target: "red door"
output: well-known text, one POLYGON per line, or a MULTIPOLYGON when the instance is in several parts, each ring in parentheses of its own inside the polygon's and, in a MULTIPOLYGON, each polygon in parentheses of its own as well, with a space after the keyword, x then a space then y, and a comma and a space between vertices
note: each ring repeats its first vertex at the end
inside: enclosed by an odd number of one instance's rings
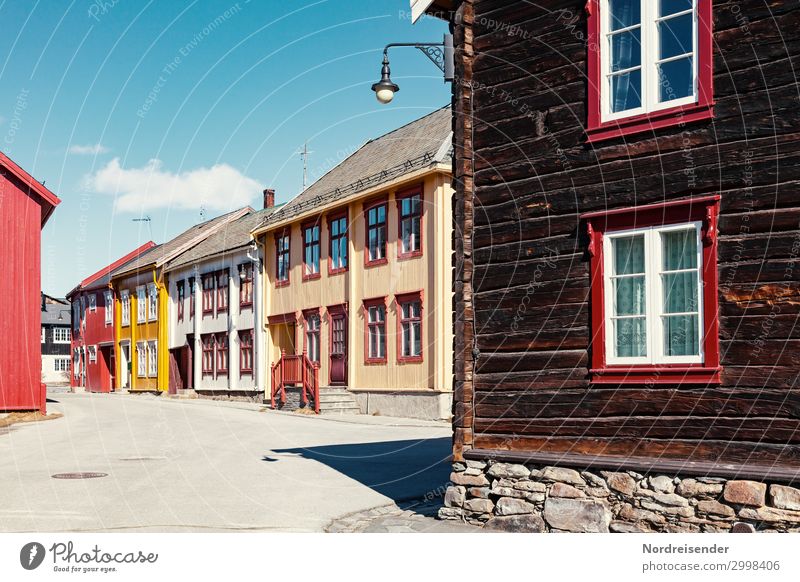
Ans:
POLYGON ((331 339, 330 362, 330 385, 347 385, 347 319, 345 311, 344 312, 331 313, 331 339))

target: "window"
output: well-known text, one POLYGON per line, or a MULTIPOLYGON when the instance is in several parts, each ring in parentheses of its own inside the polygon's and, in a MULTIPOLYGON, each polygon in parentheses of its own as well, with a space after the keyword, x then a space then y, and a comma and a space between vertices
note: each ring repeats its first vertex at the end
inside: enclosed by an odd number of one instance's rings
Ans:
POLYGON ((584 215, 589 233, 592 276, 592 374, 594 382, 719 382, 719 360, 717 306, 716 229, 719 197, 714 196, 584 215))
POLYGON ((215 278, 213 274, 202 275, 202 284, 203 288, 202 301, 202 309, 204 315, 213 313, 214 305, 214 288, 215 278))
POLYGON ((151 377, 157 377, 158 371, 158 356, 157 341, 149 341, 147 345, 148 350, 148 375, 151 377))
POLYGON ((365 266, 387 263, 386 254, 386 245, 387 233, 386 222, 387 206, 385 202, 382 202, 365 209, 367 227, 366 234, 366 247, 365 266))
POLYGON ((157 319, 158 303, 158 288, 153 282, 148 285, 148 300, 147 304, 148 310, 148 317, 149 321, 154 321, 157 319))
POLYGON ((287 228, 282 234, 276 236, 276 286, 282 286, 289 284, 290 268, 290 232, 287 228))
POLYGON ((348 265, 348 231, 347 214, 330 218, 328 223, 329 229, 329 264, 328 266, 329 274, 334 274, 347 271, 348 265))
POLYGON ((303 276, 303 280, 314 279, 320 277, 320 227, 317 223, 309 226, 304 226, 302 230, 303 234, 303 247, 304 251, 303 276))
POLYGON ((97 347, 93 345, 87 347, 88 354, 88 358, 90 363, 96 363, 97 361, 97 347))
POLYGON ((53 327, 53 343, 71 343, 71 331, 69 327, 53 327))
POLYGON ((239 332, 240 356, 240 375, 252 375, 253 371, 253 330, 245 330, 239 332))
POLYGON ((226 311, 228 306, 229 288, 228 282, 229 276, 227 271, 222 271, 217 274, 216 283, 217 281, 217 311, 220 312, 226 311))
POLYGON ((88 296, 88 300, 89 310, 92 312, 96 312, 97 308, 97 299, 96 294, 89 294, 88 296))
POLYGON ((398 347, 398 362, 411 362, 422 361, 422 296, 421 292, 396 295, 398 311, 398 326, 399 330, 398 347))
POLYGON ((80 375, 80 351, 76 348, 73 352, 73 376, 77 379, 80 375))
POLYGON ((188 279, 189 293, 190 318, 193 318, 195 313, 196 282, 194 277, 191 277, 188 279))
POLYGON ((79 300, 75 300, 72 304, 72 326, 75 331, 79 331, 80 321, 80 307, 79 300))
POLYGON ((421 191, 417 190, 412 193, 397 197, 399 239, 398 244, 398 258, 405 258, 422 255, 422 196, 421 191))
POLYGON ((85 296, 81 296, 80 301, 80 319, 81 325, 83 324, 85 320, 86 302, 86 298, 85 296))
POLYGON ((214 375, 214 361, 215 339, 215 334, 205 334, 201 336, 202 350, 202 375, 214 375))
POLYGON ((56 358, 54 361, 54 371, 59 372, 70 372, 70 358, 56 358))
POLYGON ((320 363, 320 318, 318 310, 305 313, 305 352, 310 361, 320 363))
POLYGON ((144 286, 137 287, 137 323, 141 323, 146 321, 146 311, 147 307, 146 300, 146 291, 144 286))
POLYGON ((183 280, 176 282, 177 304, 177 317, 178 321, 183 321, 184 317, 185 290, 185 285, 183 280))
POLYGON ((385 298, 377 298, 364 301, 364 305, 367 323, 365 349, 365 359, 366 363, 386 363, 386 307, 385 298))
POLYGON ((253 294, 254 274, 253 263, 245 263, 240 265, 239 264, 240 282, 240 307, 251 307, 253 304, 253 294))
POLYGON ((136 346, 137 360, 137 376, 142 378, 146 377, 147 369, 147 353, 146 344, 143 342, 137 342, 136 346))
POLYGON ((104 293, 105 321, 105 325, 109 325, 113 324, 114 301, 113 294, 112 290, 106 290, 104 293))
POLYGON ((122 290, 120 294, 121 308, 121 325, 126 326, 130 325, 130 295, 128 290, 122 290))
POLYGON ((45 343, 46 341, 46 328, 43 326, 41 329, 41 343, 45 343))
POLYGON ((712 117, 712 57, 711 0, 590 0, 589 35, 589 117, 587 131, 590 141, 609 138, 645 130, 712 117))
POLYGON ((216 349, 216 376, 224 376, 228 374, 228 333, 218 333, 216 337, 215 345, 216 349))

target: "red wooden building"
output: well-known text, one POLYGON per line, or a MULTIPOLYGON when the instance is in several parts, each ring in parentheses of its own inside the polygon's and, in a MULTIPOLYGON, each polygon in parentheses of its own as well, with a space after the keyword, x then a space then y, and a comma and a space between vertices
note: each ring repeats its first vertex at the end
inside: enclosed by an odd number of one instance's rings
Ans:
POLYGON ((0 151, 0 262, 4 276, 0 280, 0 337, 2 341, 0 352, 0 411, 25 410, 38 410, 45 412, 46 401, 44 385, 41 381, 41 280, 41 231, 60 199, 0 151))
POLYGON ((72 316, 73 327, 71 347, 72 360, 71 387, 84 387, 89 392, 109 392, 113 390, 115 365, 114 360, 114 302, 113 291, 109 285, 111 272, 131 262, 144 252, 155 246, 153 241, 148 242, 85 279, 66 296, 72 306, 72 316))

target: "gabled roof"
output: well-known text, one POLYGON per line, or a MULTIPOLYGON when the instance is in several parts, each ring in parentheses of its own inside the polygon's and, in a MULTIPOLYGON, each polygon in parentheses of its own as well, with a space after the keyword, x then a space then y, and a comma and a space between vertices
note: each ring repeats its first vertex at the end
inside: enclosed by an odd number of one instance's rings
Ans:
POLYGON ((46 324, 61 325, 67 327, 71 325, 71 310, 68 302, 59 299, 57 303, 44 303, 41 315, 41 323, 46 324))
POLYGON ((76 287, 67 294, 68 299, 81 290, 86 290, 106 287, 110 281, 111 273, 115 270, 125 266, 143 253, 156 246, 153 241, 149 241, 134 250, 81 281, 76 287))
POLYGON ((248 247, 252 241, 250 233, 254 228, 263 222, 265 218, 277 210, 277 206, 258 211, 254 211, 236 220, 229 222, 216 232, 194 247, 180 255, 166 266, 166 270, 172 270, 215 257, 224 256, 248 247))
POLYGON ((220 228, 232 221, 254 210, 250 207, 245 207, 191 227, 166 243, 156 246, 136 257, 127 264, 112 271, 111 278, 115 278, 121 275, 132 273, 151 267, 160 267, 192 248, 213 234, 220 228))
POLYGON ((285 205, 267 218, 262 226, 268 227, 299 215, 311 209, 324 206, 351 195, 420 169, 443 163, 450 163, 451 142, 452 134, 451 107, 447 106, 368 142, 285 205))
POLYGON ((42 209, 41 216, 41 226, 44 226, 55 208, 61 202, 58 197, 9 158, 4 153, 0 152, 0 165, 13 175, 27 187, 31 193, 36 195, 39 203, 42 209))

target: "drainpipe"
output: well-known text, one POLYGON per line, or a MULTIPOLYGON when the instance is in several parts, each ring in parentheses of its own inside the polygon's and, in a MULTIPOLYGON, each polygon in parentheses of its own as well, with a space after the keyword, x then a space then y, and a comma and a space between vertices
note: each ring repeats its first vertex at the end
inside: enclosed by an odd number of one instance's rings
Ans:
POLYGON ((193 270, 194 278, 193 283, 194 289, 190 290, 190 294, 193 290, 194 310, 193 333, 193 389, 198 390, 202 381, 202 346, 200 334, 200 322, 202 317, 201 304, 201 294, 202 290, 199 270, 196 265, 193 270))
POLYGON ((262 354, 265 343, 265 338, 262 319, 263 307, 263 298, 261 289, 262 285, 262 264, 259 247, 256 241, 253 242, 248 250, 248 258, 253 264, 253 327, 254 331, 253 354, 253 361, 256 389, 265 399, 265 379, 264 366, 266 361, 262 354))
POLYGON ((239 364, 239 352, 236 348, 239 342, 238 335, 238 316, 234 318, 234 307, 239 314, 239 287, 241 283, 238 270, 232 263, 227 269, 228 273, 228 298, 227 321, 226 328, 228 332, 228 391, 234 391, 238 389, 238 382, 240 365, 239 364))

